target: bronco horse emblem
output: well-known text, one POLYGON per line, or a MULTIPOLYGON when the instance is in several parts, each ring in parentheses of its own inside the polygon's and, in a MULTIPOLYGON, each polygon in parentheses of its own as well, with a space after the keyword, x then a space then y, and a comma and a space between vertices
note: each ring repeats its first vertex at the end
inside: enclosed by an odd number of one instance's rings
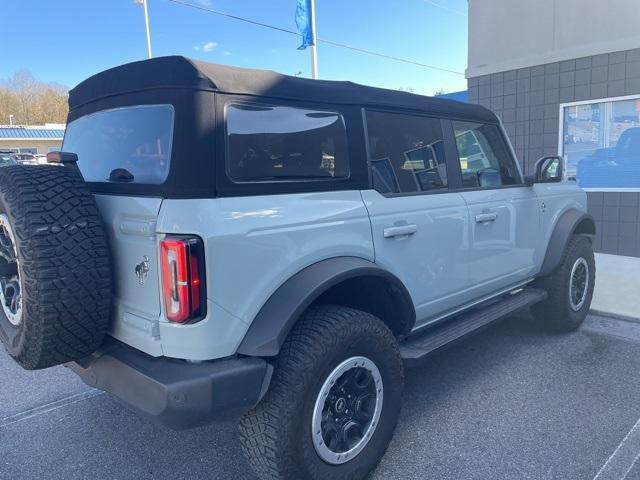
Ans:
POLYGON ((144 283, 146 278, 149 271, 149 257, 145 255, 143 257, 143 261, 135 266, 135 273, 138 279, 138 281, 142 286, 144 283))

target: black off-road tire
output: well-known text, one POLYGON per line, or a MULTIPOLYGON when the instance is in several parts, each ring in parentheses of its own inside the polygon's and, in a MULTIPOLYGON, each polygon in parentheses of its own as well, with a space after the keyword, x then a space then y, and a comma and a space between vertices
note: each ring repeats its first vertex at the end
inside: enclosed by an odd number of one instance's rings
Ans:
POLYGON ((4 311, 0 307, 0 339, 12 357, 25 369, 39 369, 79 359, 93 353, 102 342, 110 319, 112 282, 110 254, 105 229, 95 201, 80 174, 66 167, 44 165, 40 166, 12 166, 0 167, 0 214, 5 215, 13 232, 22 298, 22 312, 19 324, 11 323, 4 311))
POLYGON ((548 299, 532 307, 532 312, 536 321, 548 329, 559 332, 569 332, 578 328, 584 321, 589 311, 594 290, 596 269, 592 243, 588 237, 581 235, 573 235, 569 240, 558 267, 552 275, 537 280, 537 286, 544 289, 548 292, 548 299), (584 259, 588 267, 588 276, 586 297, 581 307, 577 310, 572 309, 569 295, 570 279, 573 267, 580 258, 584 259))
POLYGON ((393 435, 399 415, 404 378, 403 367, 396 340, 387 326, 377 318, 365 312, 339 306, 319 305, 310 308, 293 328, 275 361, 273 378, 266 396, 258 406, 243 416, 239 425, 241 443, 249 462, 260 479, 267 480, 357 480, 365 478, 376 466, 384 454, 393 435), (373 361, 381 374, 384 391, 381 415, 370 440, 359 454, 349 461, 338 465, 327 463, 318 454, 313 444, 312 431, 312 419, 315 402, 326 379, 339 364, 355 356, 364 356, 373 361))

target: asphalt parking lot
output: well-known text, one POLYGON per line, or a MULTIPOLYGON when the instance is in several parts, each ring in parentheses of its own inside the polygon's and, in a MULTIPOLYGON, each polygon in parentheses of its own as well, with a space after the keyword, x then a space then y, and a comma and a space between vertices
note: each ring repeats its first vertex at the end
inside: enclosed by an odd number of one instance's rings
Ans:
MULTIPOLYGON (((604 479, 615 478, 640 479, 640 465, 633 465, 640 452, 640 410, 640 324, 591 317, 580 331, 567 335, 546 334, 524 317, 513 317, 432 357, 423 367, 408 371, 403 411, 394 441, 372 479, 604 479)), ((138 417, 107 396, 85 386, 72 373, 61 367, 38 372, 24 372, 2 352, 0 358, 0 478, 7 479, 206 479, 253 479, 236 440, 235 426, 232 422, 176 433, 138 417)))

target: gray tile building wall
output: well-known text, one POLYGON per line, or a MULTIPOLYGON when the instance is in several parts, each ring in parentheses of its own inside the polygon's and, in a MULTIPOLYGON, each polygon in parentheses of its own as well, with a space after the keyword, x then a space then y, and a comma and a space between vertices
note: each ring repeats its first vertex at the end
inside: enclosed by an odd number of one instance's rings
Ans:
MULTIPOLYGON (((531 173, 534 162, 544 155, 558 154, 559 128, 559 107, 561 103, 640 94, 640 48, 519 69, 468 79, 469 101, 488 107, 500 116, 526 174, 531 173)), ((589 192, 589 208, 597 223, 598 233, 595 244, 596 250, 602 252, 640 257, 640 193, 589 192)))

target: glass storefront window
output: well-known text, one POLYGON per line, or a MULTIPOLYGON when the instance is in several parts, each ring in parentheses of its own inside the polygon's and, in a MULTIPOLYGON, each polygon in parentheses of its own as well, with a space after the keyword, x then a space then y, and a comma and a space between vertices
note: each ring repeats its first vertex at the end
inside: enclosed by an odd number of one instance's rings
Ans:
POLYGON ((616 100, 602 100, 584 104, 563 106, 562 153, 565 159, 567 176, 576 178, 580 187, 595 189, 640 188, 640 98, 616 100))

